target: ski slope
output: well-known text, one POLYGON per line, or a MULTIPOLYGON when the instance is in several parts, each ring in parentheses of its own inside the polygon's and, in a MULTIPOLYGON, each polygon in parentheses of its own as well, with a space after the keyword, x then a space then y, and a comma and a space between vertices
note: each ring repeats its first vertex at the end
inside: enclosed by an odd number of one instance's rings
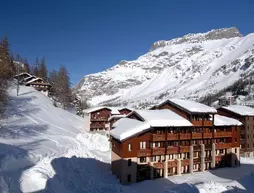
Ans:
POLYGON ((99 134, 93 134, 86 131, 87 120, 84 119, 59 108, 54 107, 51 100, 33 88, 20 86, 20 95, 16 97, 16 92, 15 88, 10 89, 10 101, 6 113, 6 117, 0 121, 1 130, 0 135, 0 193, 18 193, 22 192, 45 193, 118 193, 122 192, 127 193, 138 193, 142 192, 153 193, 199 193, 243 192, 250 193, 254 192, 254 159, 242 159, 241 167, 235 168, 227 168, 197 173, 158 179, 151 181, 150 180, 128 186, 124 186, 120 184, 116 177, 112 175, 110 168, 110 148, 108 140, 106 136, 99 134))

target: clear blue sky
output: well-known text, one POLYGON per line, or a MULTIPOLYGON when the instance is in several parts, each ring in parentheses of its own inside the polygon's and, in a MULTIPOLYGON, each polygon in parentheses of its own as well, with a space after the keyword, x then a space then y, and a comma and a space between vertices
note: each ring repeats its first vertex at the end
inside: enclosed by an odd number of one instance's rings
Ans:
POLYGON ((28 58, 30 64, 33 64, 36 56, 40 57, 45 56, 49 69, 58 68, 60 64, 64 64, 68 69, 70 73, 72 83, 74 84, 78 82, 80 78, 87 74, 104 70, 122 60, 132 60, 147 52, 153 43, 158 40, 166 39, 166 40, 192 32, 204 32, 216 28, 236 26, 245 35, 254 31, 254 0, 175 0, 159 0, 153 1, 145 0, 74 0, 70 1, 60 0, 27 0, 23 1, 19 0, 0 1, 0 34, 2 38, 5 33, 8 36, 13 53, 17 53, 28 58))

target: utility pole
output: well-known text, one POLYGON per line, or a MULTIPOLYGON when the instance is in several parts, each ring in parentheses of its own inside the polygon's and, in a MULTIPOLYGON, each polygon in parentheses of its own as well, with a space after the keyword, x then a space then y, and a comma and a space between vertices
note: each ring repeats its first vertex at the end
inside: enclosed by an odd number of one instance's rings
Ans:
POLYGON ((19 80, 17 78, 17 97, 19 94, 19 80))

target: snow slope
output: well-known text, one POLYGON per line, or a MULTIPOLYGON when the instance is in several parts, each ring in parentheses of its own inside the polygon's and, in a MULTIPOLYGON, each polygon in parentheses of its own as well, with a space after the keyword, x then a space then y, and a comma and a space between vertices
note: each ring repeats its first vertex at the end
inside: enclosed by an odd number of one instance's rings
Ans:
POLYGON ((105 135, 88 133, 84 127, 85 120, 59 108, 54 107, 51 100, 33 88, 20 86, 20 94, 17 98, 15 88, 10 90, 10 103, 4 119, 0 121, 1 130, 0 135, 0 193, 7 193, 31 192, 36 193, 95 193, 138 193, 142 192, 153 193, 199 193, 243 192, 250 193, 254 192, 254 159, 246 158, 241 160, 241 167, 237 168, 227 168, 178 176, 146 181, 128 186, 122 186, 110 170, 110 151, 108 139, 105 135))
POLYGON ((141 103, 149 103, 156 104, 170 98, 177 98, 181 97, 193 99, 197 99, 210 93, 215 93, 231 85, 242 77, 248 75, 252 70, 254 66, 254 34, 242 36, 236 28, 225 28, 210 31, 205 33, 190 34, 167 41, 161 41, 154 43, 151 50, 145 54, 132 61, 123 61, 105 71, 94 74, 87 75, 75 86, 74 90, 77 94, 85 99, 89 99, 89 102, 94 105, 103 104, 115 104, 120 105, 125 104, 135 106, 141 103))

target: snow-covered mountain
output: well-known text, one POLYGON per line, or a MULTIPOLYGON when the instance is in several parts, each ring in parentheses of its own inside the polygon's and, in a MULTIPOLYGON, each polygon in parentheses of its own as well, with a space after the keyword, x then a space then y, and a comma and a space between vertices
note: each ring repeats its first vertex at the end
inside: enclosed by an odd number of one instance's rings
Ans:
POLYGON ((84 99, 88 99, 91 104, 96 105, 100 103, 105 103, 115 105, 123 104, 126 105, 135 105, 143 103, 158 103, 170 97, 180 97, 191 98, 196 100, 203 96, 217 92, 231 85, 242 77, 245 77, 252 71, 254 63, 254 34, 243 36, 236 27, 227 28, 212 30, 206 33, 188 34, 182 37, 173 39, 168 41, 159 41, 154 43, 149 52, 132 61, 123 61, 105 71, 93 74, 87 75, 74 87, 74 91, 84 99))

